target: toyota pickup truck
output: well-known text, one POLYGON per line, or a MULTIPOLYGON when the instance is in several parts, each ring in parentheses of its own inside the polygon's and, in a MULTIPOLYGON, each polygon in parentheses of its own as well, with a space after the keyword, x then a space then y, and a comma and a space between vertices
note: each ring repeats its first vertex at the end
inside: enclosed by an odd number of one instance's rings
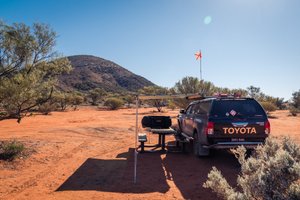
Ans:
POLYGON ((179 133, 186 137, 192 138, 193 144, 193 151, 196 156, 208 156, 211 149, 227 149, 234 148, 241 145, 245 146, 248 149, 253 149, 258 145, 263 144, 270 133, 270 124, 266 113, 260 104, 255 99, 251 98, 219 97, 212 97, 192 102, 185 110, 180 110, 180 114, 178 116, 178 123, 179 133))

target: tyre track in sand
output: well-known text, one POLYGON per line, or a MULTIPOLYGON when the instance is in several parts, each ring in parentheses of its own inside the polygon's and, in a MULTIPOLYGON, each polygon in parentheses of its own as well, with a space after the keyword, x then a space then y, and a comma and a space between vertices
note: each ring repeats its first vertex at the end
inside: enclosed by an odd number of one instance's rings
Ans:
POLYGON ((55 166, 57 166, 60 161, 67 158, 67 159, 71 159, 74 155, 75 154, 80 151, 83 147, 87 146, 87 145, 92 142, 86 141, 84 141, 79 145, 68 152, 63 154, 61 157, 57 157, 57 159, 52 160, 51 164, 47 166, 46 165, 47 169, 37 173, 37 174, 29 178, 29 180, 23 182, 17 186, 14 186, 14 189, 7 194, 2 197, 4 197, 13 193, 19 193, 30 187, 35 186, 39 183, 37 181, 43 178, 49 174, 54 170, 55 166))
MULTIPOLYGON (((82 160, 80 154, 82 154, 82 150, 85 150, 92 145, 95 141, 92 135, 88 135, 92 137, 88 140, 86 140, 79 145, 74 148, 70 151, 65 153, 61 156, 55 159, 51 160, 51 164, 47 165, 47 169, 40 171, 36 175, 32 176, 25 181, 13 187, 13 189, 0 197, 0 199, 6 199, 9 195, 10 199, 14 198, 21 193, 30 188, 38 186, 38 184, 42 182, 41 180, 46 178, 46 177, 54 174, 58 172, 61 176, 56 178, 58 179, 54 181, 59 180, 62 176, 62 174, 66 174, 65 170, 59 170, 64 167, 62 165, 69 171, 71 170, 65 166, 64 163, 68 163, 69 160, 80 162, 81 164, 82 160)), ((99 155, 99 152, 96 152, 91 155, 87 155, 84 157, 96 157, 100 156, 106 157, 109 155, 114 155, 118 154, 121 149, 127 149, 134 144, 130 144, 126 143, 121 146, 119 145, 115 148, 103 151, 99 155)), ((50 193, 58 187, 62 183, 60 182, 51 186, 52 189, 50 193)), ((71 175, 74 171, 73 168, 71 175)), ((75 171, 78 168, 76 167, 75 171)))

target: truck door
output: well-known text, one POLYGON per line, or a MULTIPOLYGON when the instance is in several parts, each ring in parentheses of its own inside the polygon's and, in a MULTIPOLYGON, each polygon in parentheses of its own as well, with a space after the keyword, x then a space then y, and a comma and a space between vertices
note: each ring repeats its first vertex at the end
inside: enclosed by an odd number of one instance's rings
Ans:
POLYGON ((194 109, 193 109, 195 105, 190 105, 187 110, 186 113, 184 121, 185 120, 184 124, 185 122, 185 128, 184 132, 189 135, 192 136, 193 132, 193 128, 194 114, 194 109))

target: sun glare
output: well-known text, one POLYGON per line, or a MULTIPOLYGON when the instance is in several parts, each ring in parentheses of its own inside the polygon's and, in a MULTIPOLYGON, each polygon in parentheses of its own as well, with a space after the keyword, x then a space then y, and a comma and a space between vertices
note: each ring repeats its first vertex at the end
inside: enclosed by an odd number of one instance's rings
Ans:
POLYGON ((205 25, 209 25, 212 21, 212 17, 210 16, 206 16, 204 19, 204 23, 205 25))

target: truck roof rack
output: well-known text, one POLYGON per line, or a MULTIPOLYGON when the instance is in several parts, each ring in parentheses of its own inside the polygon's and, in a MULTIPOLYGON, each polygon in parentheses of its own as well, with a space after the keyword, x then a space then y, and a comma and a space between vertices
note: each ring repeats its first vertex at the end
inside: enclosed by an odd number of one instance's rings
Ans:
POLYGON ((218 93, 213 94, 215 95, 209 96, 205 96, 201 94, 197 94, 191 95, 186 96, 186 99, 191 100, 199 100, 215 98, 220 99, 222 98, 227 99, 240 99, 238 98, 245 99, 251 99, 253 98, 245 97, 241 97, 241 94, 236 93, 232 94, 218 93))

